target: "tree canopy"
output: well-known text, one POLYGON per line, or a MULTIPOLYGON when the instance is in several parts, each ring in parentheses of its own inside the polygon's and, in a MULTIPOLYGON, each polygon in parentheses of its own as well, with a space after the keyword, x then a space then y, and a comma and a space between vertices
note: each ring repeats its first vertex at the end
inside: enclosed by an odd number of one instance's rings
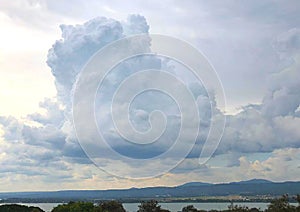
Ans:
POLYGON ((108 202, 104 202, 98 205, 96 205, 90 202, 71 202, 67 204, 65 204, 59 205, 52 210, 52 212, 126 212, 121 203, 120 203, 116 201, 110 201, 108 202))
POLYGON ((44 212, 43 210, 37 207, 30 206, 29 208, 29 206, 14 204, 7 204, 5 205, 1 205, 0 208, 0 212, 44 212))

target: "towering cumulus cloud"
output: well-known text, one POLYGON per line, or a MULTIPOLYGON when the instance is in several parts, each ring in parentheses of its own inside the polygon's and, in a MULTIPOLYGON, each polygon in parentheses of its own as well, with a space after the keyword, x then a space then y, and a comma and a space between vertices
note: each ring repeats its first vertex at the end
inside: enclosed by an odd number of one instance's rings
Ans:
POLYGON ((81 149, 76 139, 71 122, 71 110, 72 90, 78 74, 84 65, 93 54, 104 46, 112 42, 125 36, 142 33, 148 33, 149 27, 144 17, 139 15, 130 15, 126 21, 121 22, 103 17, 99 17, 91 20, 81 25, 61 25, 62 36, 61 39, 56 41, 48 53, 47 63, 49 66, 54 77, 57 90, 57 100, 47 99, 39 104, 43 112, 28 115, 25 122, 12 117, 0 117, 0 122, 2 126, 4 142, 0 142, 0 149, 1 161, 0 172, 4 174, 0 178, 9 176, 10 172, 15 177, 31 175, 33 172, 46 177, 54 179, 60 178, 67 179, 75 176, 70 173, 61 173, 62 170, 68 170, 68 163, 90 163, 81 149), (56 169, 55 171, 46 171, 56 169))
POLYGON ((47 63, 51 69, 52 73, 55 78, 55 83, 57 90, 57 97, 60 103, 62 103, 65 108, 65 118, 62 130, 66 135, 66 142, 65 146, 66 154, 73 157, 84 156, 75 136, 75 134, 71 119, 72 89, 79 73, 90 58, 95 53, 104 46, 123 37, 135 34, 148 33, 149 27, 144 17, 139 15, 130 15, 126 21, 120 22, 116 20, 103 17, 99 17, 91 20, 81 25, 61 25, 62 37, 60 40, 56 41, 48 53, 47 63))
POLYGON ((77 76, 83 66, 93 54, 107 44, 112 42, 125 36, 142 33, 148 33, 149 26, 147 24, 145 18, 139 15, 130 15, 126 21, 122 23, 112 19, 101 17, 93 19, 81 25, 71 26, 73 25, 61 25, 60 27, 62 31, 62 36, 61 40, 56 41, 52 48, 49 50, 47 62, 54 76, 59 100, 63 102, 68 107, 69 107, 72 89, 77 76))

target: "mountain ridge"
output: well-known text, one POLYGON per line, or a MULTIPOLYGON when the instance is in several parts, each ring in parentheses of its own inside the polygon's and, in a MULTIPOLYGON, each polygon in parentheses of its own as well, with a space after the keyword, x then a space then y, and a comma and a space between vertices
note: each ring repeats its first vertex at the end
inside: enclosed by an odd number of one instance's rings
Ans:
POLYGON ((257 179, 256 178, 252 179, 243 181, 235 182, 229 182, 232 184, 236 184, 234 183, 239 184, 255 184, 270 183, 276 183, 274 182, 269 180, 263 179, 257 179))
POLYGON ((0 199, 4 200, 16 198, 21 199, 41 199, 72 200, 91 200, 100 199, 104 200, 109 199, 130 199, 135 198, 139 199, 146 198, 167 198, 188 197, 211 196, 217 196, 240 195, 245 196, 266 195, 277 196, 275 195, 289 194, 294 195, 300 193, 300 182, 274 182, 262 179, 253 179, 244 181, 226 183, 210 184, 212 183, 194 182, 186 183, 178 186, 170 187, 164 186, 140 188, 117 189, 99 190, 66 190, 52 191, 30 192, 0 192, 0 199))

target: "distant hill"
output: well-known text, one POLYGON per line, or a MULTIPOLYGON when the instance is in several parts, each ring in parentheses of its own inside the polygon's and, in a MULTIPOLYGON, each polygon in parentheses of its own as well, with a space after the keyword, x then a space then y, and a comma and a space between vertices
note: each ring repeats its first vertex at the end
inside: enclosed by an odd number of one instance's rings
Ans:
POLYGON ((199 186, 203 186, 214 185, 210 183, 196 182, 188 182, 190 183, 186 183, 182 185, 176 187, 190 187, 199 186))
POLYGON ((3 202, 16 199, 16 201, 22 199, 28 199, 25 201, 59 201, 82 200, 104 200, 117 199, 121 200, 151 198, 180 197, 218 196, 231 195, 243 195, 247 196, 262 195, 276 195, 289 194, 291 195, 300 194, 300 182, 273 182, 261 179, 255 179, 246 181, 217 184, 204 183, 200 182, 193 182, 174 187, 159 187, 137 188, 123 189, 101 190, 70 190, 47 192, 22 192, 0 193, 0 198, 3 202))
POLYGON ((273 182, 268 180, 262 179, 252 179, 250 180, 237 182, 233 182, 230 184, 262 184, 269 183, 273 183, 273 182))

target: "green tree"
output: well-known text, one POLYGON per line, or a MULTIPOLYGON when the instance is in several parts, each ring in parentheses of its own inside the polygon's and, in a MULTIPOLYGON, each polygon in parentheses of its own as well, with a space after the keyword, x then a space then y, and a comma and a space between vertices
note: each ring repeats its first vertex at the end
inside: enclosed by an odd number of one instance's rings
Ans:
POLYGON ((236 205, 231 205, 228 207, 229 211, 244 212, 246 212, 250 211, 248 207, 244 206, 236 205))
POLYGON ((0 212, 44 212, 43 210, 37 207, 34 207, 30 206, 30 207, 22 205, 12 204, 8 204, 4 205, 1 205, 0 208, 0 212))
POLYGON ((138 206, 139 208, 140 209, 136 212, 170 212, 170 211, 163 209, 162 210, 160 205, 158 205, 158 202, 154 200, 150 200, 150 201, 140 203, 142 204, 138 206))
POLYGON ((182 212, 198 212, 198 211, 193 205, 189 205, 185 207, 182 209, 182 212))
POLYGON ((291 212, 296 211, 296 207, 289 204, 289 199, 288 195, 284 195, 280 198, 272 200, 268 207, 266 211, 269 212, 291 212))
POLYGON ((96 208, 93 203, 89 202, 70 202, 67 204, 59 205, 54 208, 53 208, 52 212, 86 212, 95 212, 96 210, 96 208))
POLYGON ((96 207, 101 210, 98 211, 109 212, 126 212, 125 209, 124 209, 122 204, 116 201, 110 201, 108 202, 104 202, 98 205, 100 206, 96 207))
POLYGON ((296 202, 297 200, 299 207, 300 205, 300 195, 298 194, 295 199, 296 199, 296 202))
POLYGON ((93 203, 89 202, 70 202, 67 204, 59 205, 52 210, 52 212, 126 212, 121 203, 120 203, 116 201, 107 201, 109 202, 104 202, 96 206, 93 203))
POLYGON ((298 205, 296 209, 297 212, 300 212, 300 195, 298 194, 295 199, 296 199, 296 200, 298 203, 298 205))

